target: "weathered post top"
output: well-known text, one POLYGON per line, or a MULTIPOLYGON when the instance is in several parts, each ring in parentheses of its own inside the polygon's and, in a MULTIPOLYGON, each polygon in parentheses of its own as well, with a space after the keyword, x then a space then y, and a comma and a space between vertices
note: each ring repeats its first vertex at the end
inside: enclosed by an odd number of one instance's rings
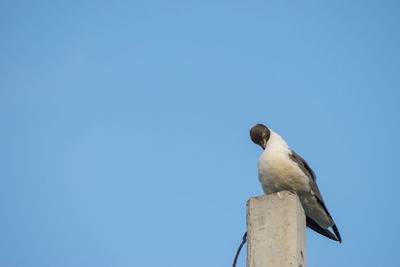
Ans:
POLYGON ((248 209, 247 217, 248 235, 247 267, 307 267, 306 250, 306 220, 303 208, 298 197, 294 192, 288 191, 282 191, 271 195, 251 198, 247 203, 248 209))

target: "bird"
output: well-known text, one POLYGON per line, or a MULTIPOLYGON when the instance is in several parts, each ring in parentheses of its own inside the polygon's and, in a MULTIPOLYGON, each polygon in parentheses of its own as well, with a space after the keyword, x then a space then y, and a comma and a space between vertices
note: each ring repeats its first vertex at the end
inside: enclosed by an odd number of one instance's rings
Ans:
POLYGON ((316 175, 309 165, 302 157, 292 150, 281 136, 263 124, 257 124, 250 129, 250 136, 252 141, 264 150, 259 158, 258 167, 259 179, 266 194, 274 193, 285 190, 294 191, 298 196, 305 212, 306 216, 306 225, 313 230, 322 235, 341 243, 342 241, 339 231, 335 223, 326 206, 316 182, 316 175), (329 229, 333 229, 333 234, 329 229))

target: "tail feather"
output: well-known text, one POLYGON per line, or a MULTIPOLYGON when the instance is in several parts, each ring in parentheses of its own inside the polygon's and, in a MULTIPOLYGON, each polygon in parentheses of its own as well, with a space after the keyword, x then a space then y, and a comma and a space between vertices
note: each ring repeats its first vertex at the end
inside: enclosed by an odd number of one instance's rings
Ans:
POLYGON ((342 241, 339 231, 335 223, 332 227, 333 230, 335 234, 338 239, 338 240, 341 244, 342 241))
POLYGON ((337 229, 336 225, 335 225, 332 227, 335 234, 334 234, 328 230, 323 228, 319 225, 313 220, 311 218, 307 217, 306 219, 306 223, 308 227, 322 235, 336 241, 339 241, 341 244, 341 240, 340 235, 337 229))

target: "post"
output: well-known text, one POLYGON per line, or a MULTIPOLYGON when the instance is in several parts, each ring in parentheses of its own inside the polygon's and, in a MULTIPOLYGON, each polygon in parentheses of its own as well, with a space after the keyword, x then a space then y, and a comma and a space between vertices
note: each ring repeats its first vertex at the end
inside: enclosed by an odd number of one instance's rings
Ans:
POLYGON ((247 267, 307 267, 306 248, 306 221, 304 211, 298 197, 294 192, 286 191, 282 191, 271 195, 251 198, 247 203, 248 209, 247 219, 248 231, 248 236, 247 267))

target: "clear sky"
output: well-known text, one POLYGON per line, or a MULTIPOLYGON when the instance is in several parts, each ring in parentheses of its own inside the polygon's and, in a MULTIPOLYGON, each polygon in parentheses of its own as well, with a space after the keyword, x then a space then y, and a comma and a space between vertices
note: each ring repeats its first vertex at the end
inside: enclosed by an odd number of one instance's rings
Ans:
MULTIPOLYGON (((400 91, 400 1, 311 1, 276 0, 232 1, 205 0, 199 1, 13 1, 3 0, 0 6, 0 267, 47 267, 164 266, 171 267, 230 266, 236 249, 246 228, 246 202, 249 197, 263 194, 257 175, 257 161, 262 150, 250 141, 248 131, 257 122, 265 123, 284 137, 291 147, 308 161, 318 176, 319 187, 343 237, 342 244, 327 239, 307 229, 309 266, 395 266, 398 262, 400 185, 399 181, 400 91)), ((246 266, 244 252, 238 266, 246 266)))

